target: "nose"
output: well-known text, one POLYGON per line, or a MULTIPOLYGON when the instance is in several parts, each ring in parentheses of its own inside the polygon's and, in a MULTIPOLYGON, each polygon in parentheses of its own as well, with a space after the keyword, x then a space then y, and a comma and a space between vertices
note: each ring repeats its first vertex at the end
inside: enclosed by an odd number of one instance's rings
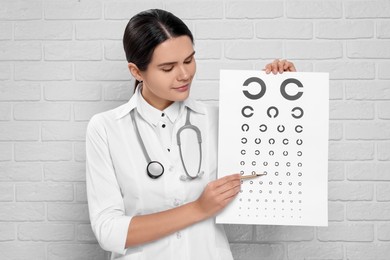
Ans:
POLYGON ((189 69, 184 66, 180 66, 178 77, 177 77, 179 81, 186 81, 190 78, 190 74, 188 70, 189 69))

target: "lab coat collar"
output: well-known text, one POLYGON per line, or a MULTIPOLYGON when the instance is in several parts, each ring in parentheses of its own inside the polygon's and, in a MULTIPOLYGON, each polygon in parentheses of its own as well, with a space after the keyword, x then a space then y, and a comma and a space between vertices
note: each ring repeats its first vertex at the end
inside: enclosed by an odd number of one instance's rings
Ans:
MULTIPOLYGON (((171 121, 179 116, 184 109, 182 108, 186 107, 192 110, 193 112, 201 114, 205 114, 205 108, 199 104, 198 103, 198 102, 194 100, 189 97, 185 100, 181 102, 174 102, 179 104, 174 105, 176 106, 179 105, 179 109, 176 110, 174 106, 171 112, 169 108, 173 105, 168 107, 168 108, 164 110, 164 113, 167 113, 167 115, 171 121), (176 116, 174 111, 178 111, 176 116)), ((119 119, 127 115, 135 108, 140 106, 140 101, 141 103, 143 98, 140 92, 142 85, 138 85, 136 92, 133 95, 128 102, 119 107, 118 108, 116 112, 116 119, 119 119)), ((160 112, 159 113, 159 118, 161 115, 161 111, 155 109, 160 112)), ((154 120, 153 120, 149 122, 154 122, 154 120)))

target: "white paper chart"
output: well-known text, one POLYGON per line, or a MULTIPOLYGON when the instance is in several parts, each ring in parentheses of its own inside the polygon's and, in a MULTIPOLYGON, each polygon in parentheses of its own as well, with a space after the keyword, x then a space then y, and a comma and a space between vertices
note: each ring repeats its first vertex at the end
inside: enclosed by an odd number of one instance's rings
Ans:
POLYGON ((275 75, 258 71, 222 70, 220 76, 219 148, 218 161, 218 177, 236 173, 247 175, 262 173, 266 175, 242 181, 240 193, 229 206, 216 217, 216 223, 280 225, 323 226, 328 224, 327 174, 328 170, 329 73, 287 72, 275 75))

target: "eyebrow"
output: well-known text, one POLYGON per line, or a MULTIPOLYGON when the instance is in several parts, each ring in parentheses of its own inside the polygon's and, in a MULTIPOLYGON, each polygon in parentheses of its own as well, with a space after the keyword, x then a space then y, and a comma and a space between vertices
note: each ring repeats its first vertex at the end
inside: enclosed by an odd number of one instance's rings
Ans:
MULTIPOLYGON (((156 66, 161 67, 171 65, 173 65, 179 62, 165 62, 167 63, 162 63, 156 66)), ((195 51, 193 51, 189 56, 184 59, 185 60, 186 60, 195 55, 195 51)))

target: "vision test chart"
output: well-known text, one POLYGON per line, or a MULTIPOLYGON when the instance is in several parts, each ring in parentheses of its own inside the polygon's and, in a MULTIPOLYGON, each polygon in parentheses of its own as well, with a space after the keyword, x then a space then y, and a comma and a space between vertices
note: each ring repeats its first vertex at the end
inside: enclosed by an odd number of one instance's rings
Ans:
POLYGON ((216 218, 216 223, 314 226, 326 226, 328 222, 328 197, 327 199, 329 104, 329 73, 297 72, 287 72, 275 75, 259 71, 237 70, 220 70, 219 136, 218 145, 218 178, 235 173, 246 175, 261 173, 266 175, 242 181, 240 194, 216 218))

